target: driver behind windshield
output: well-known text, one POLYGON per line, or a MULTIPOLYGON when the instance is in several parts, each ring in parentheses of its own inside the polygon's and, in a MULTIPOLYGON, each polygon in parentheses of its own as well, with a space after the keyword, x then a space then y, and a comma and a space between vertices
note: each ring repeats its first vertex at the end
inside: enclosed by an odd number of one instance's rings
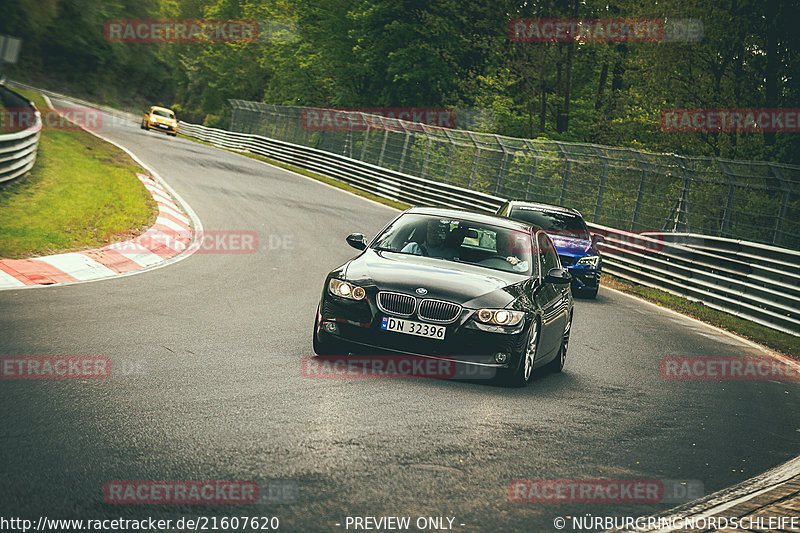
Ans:
POLYGON ((503 257, 511 266, 514 271, 519 272, 526 272, 528 269, 528 261, 520 258, 515 255, 515 250, 519 248, 515 238, 510 232, 502 231, 498 231, 496 235, 496 248, 497 254, 503 257))
MULTIPOLYGON (((456 258, 458 250, 447 243, 447 238, 450 232, 449 227, 449 222, 437 219, 427 221, 425 231, 425 240, 422 242, 413 241, 408 243, 402 248, 401 252, 412 254, 451 260, 456 258)), ((415 234, 421 231, 421 227, 416 229, 415 234)))

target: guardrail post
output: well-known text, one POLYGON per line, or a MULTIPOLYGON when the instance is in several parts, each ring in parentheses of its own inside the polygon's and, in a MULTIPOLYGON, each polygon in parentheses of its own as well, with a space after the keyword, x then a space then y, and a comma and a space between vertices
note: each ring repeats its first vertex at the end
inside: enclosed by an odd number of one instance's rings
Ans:
POLYGON ((352 129, 348 128, 347 134, 343 148, 342 156, 347 156, 348 149, 350 153, 348 157, 352 158, 352 129))
POLYGON ((566 200, 567 189, 569 177, 571 172, 571 160, 567 156, 566 152, 560 143, 556 143, 560 150, 565 163, 565 167, 564 174, 562 178, 562 187, 559 201, 559 205, 563 206, 566 200))
POLYGON ((533 183, 536 178, 536 174, 538 165, 538 153, 537 151, 529 140, 525 140, 525 145, 530 151, 533 155, 533 161, 530 175, 528 181, 526 189, 525 200, 530 200, 531 188, 533 183))
MULTIPOLYGON (((608 162, 606 158, 601 154, 598 156, 602 158, 603 166, 601 174, 601 178, 600 185, 598 190, 593 218, 593 223, 598 223, 599 214, 601 207, 607 179, 608 162)), ((595 150, 600 151, 596 147, 595 150)))
POLYGON ((445 129, 444 131, 450 143, 450 149, 449 154, 448 161, 445 174, 445 180, 446 182, 450 180, 450 176, 453 160, 455 147, 455 143, 449 132, 445 129))
POLYGON ((404 121, 398 121, 403 129, 405 134, 405 138, 401 155, 400 163, 399 168, 399 172, 402 172, 407 154, 407 150, 411 135, 411 133, 406 126, 404 121))
POLYGON ((497 179, 495 190, 495 194, 499 194, 500 184, 501 186, 506 169, 508 157, 508 152, 500 137, 496 134, 493 136, 500 146, 503 152, 503 157, 500 170, 499 175, 497 179))
POLYGON ((427 132, 427 127, 423 125, 423 131, 425 131, 427 142, 425 154, 424 156, 422 169, 421 173, 421 177, 425 178, 429 159, 429 155, 432 144, 432 139, 428 131, 427 132))
POLYGON ((670 231, 675 232, 680 224, 680 219, 682 212, 684 215, 684 224, 686 232, 690 232, 689 209, 689 201, 688 197, 691 180, 691 175, 685 163, 684 159, 680 156, 674 156, 682 170, 684 178, 682 187, 680 191, 679 196, 670 212, 664 226, 663 230, 667 231, 672 218, 673 226, 670 231))
POLYGON ((382 166, 386 146, 388 138, 389 131, 385 123, 383 118, 380 119, 381 125, 385 132, 379 157, 377 165, 382 166))
POLYGON ((359 113, 360 118, 365 125, 366 123, 366 128, 363 143, 360 160, 364 161, 368 144, 369 134, 371 130, 371 123, 367 121, 366 117, 368 116, 363 113, 359 113))
POLYGON ((288 143, 288 138, 287 136, 289 123, 288 116, 283 116, 283 128, 281 136, 281 140, 287 141, 288 143))
POLYGON ((301 123, 301 127, 303 130, 303 145, 308 146, 309 146, 310 142, 311 131, 309 127, 306 125, 307 126, 302 126, 302 121, 299 120, 299 123, 301 123))
POLYGON ((736 181, 735 177, 726 163, 718 158, 714 158, 728 179, 729 183, 729 188, 722 219, 718 235, 721 237, 727 235, 734 200, 736 181))
POLYGON ((645 190, 648 172, 646 163, 642 159, 640 152, 633 150, 634 155, 641 166, 641 177, 637 193, 637 197, 634 209, 633 217, 631 222, 630 231, 635 231, 638 224, 638 220, 640 215, 641 207, 645 190))
POLYGON ((230 103, 232 109, 231 112, 231 116, 229 124, 229 127, 230 131, 237 131, 234 126, 235 122, 235 119, 238 113, 238 109, 235 104, 235 100, 231 99, 229 99, 229 105, 230 103))
POLYGON ((772 164, 768 164, 769 167, 773 174, 779 181, 781 185, 782 194, 781 207, 777 219, 772 241, 776 245, 781 246, 783 239, 783 222, 786 217, 788 206, 790 193, 790 189, 782 173, 779 168, 772 164))
POLYGON ((472 190, 477 173, 478 163, 481 153, 481 148, 478 144, 472 132, 468 132, 470 137, 474 144, 476 149, 476 153, 470 178, 468 188, 472 190))

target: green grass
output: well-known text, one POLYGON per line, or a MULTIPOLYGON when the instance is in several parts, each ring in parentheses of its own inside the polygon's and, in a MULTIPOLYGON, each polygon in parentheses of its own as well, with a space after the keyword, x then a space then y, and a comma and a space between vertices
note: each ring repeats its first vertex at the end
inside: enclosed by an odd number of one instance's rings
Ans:
POLYGON ((604 274, 602 285, 625 292, 681 313, 751 340, 794 359, 800 359, 800 337, 778 331, 742 318, 710 308, 700 302, 696 302, 653 288, 637 284, 608 274, 604 274))
MULTIPOLYGON (((636 284, 605 273, 601 284, 641 298, 731 332, 760 344, 795 359, 800 359, 800 337, 780 332, 753 322, 710 308, 699 302, 695 302, 660 290, 636 284)), ((389 200, 361 190, 334 179, 323 176, 310 171, 254 154, 227 150, 235 153, 280 167, 329 184, 339 188, 398 209, 408 209, 409 205, 389 200)), ((210 146, 214 145, 181 135, 188 140, 210 146)))
MULTIPOLYGON (((129 156, 114 146, 76 127, 67 129, 44 129, 41 134, 37 161, 33 169, 27 175, 0 186, 0 258, 20 258, 93 248, 128 239, 141 233, 154 223, 157 213, 157 205, 135 174, 143 171, 129 156)), ((18 91, 31 100, 43 114, 51 112, 40 94, 29 91, 18 91)))

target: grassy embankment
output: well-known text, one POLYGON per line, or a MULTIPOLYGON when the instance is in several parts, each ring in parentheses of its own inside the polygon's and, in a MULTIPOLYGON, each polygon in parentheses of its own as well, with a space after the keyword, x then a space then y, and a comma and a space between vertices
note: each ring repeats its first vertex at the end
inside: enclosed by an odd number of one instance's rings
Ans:
MULTIPOLYGON (((0 258, 22 258, 98 247, 114 242, 124 241, 141 233, 154 223, 158 206, 134 174, 143 171, 129 156, 116 147, 76 127, 45 127, 41 134, 36 165, 27 175, 0 186, 0 258)), ((33 101, 45 118, 45 123, 61 123, 60 119, 46 120, 51 112, 40 94, 29 91, 16 91, 33 101)))

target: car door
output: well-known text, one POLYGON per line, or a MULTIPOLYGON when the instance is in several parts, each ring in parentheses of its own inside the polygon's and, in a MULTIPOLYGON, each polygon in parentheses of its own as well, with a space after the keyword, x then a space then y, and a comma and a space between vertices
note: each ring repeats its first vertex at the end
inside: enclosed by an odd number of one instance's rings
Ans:
POLYGON ((539 249, 540 267, 540 273, 542 285, 540 292, 540 299, 542 310, 542 330, 540 340, 540 356, 544 358, 543 362, 549 361, 554 353, 560 348, 561 341, 566 324, 569 301, 569 285, 557 285, 543 281, 550 270, 561 266, 556 250, 549 236, 541 230, 537 235, 537 245, 539 249))

